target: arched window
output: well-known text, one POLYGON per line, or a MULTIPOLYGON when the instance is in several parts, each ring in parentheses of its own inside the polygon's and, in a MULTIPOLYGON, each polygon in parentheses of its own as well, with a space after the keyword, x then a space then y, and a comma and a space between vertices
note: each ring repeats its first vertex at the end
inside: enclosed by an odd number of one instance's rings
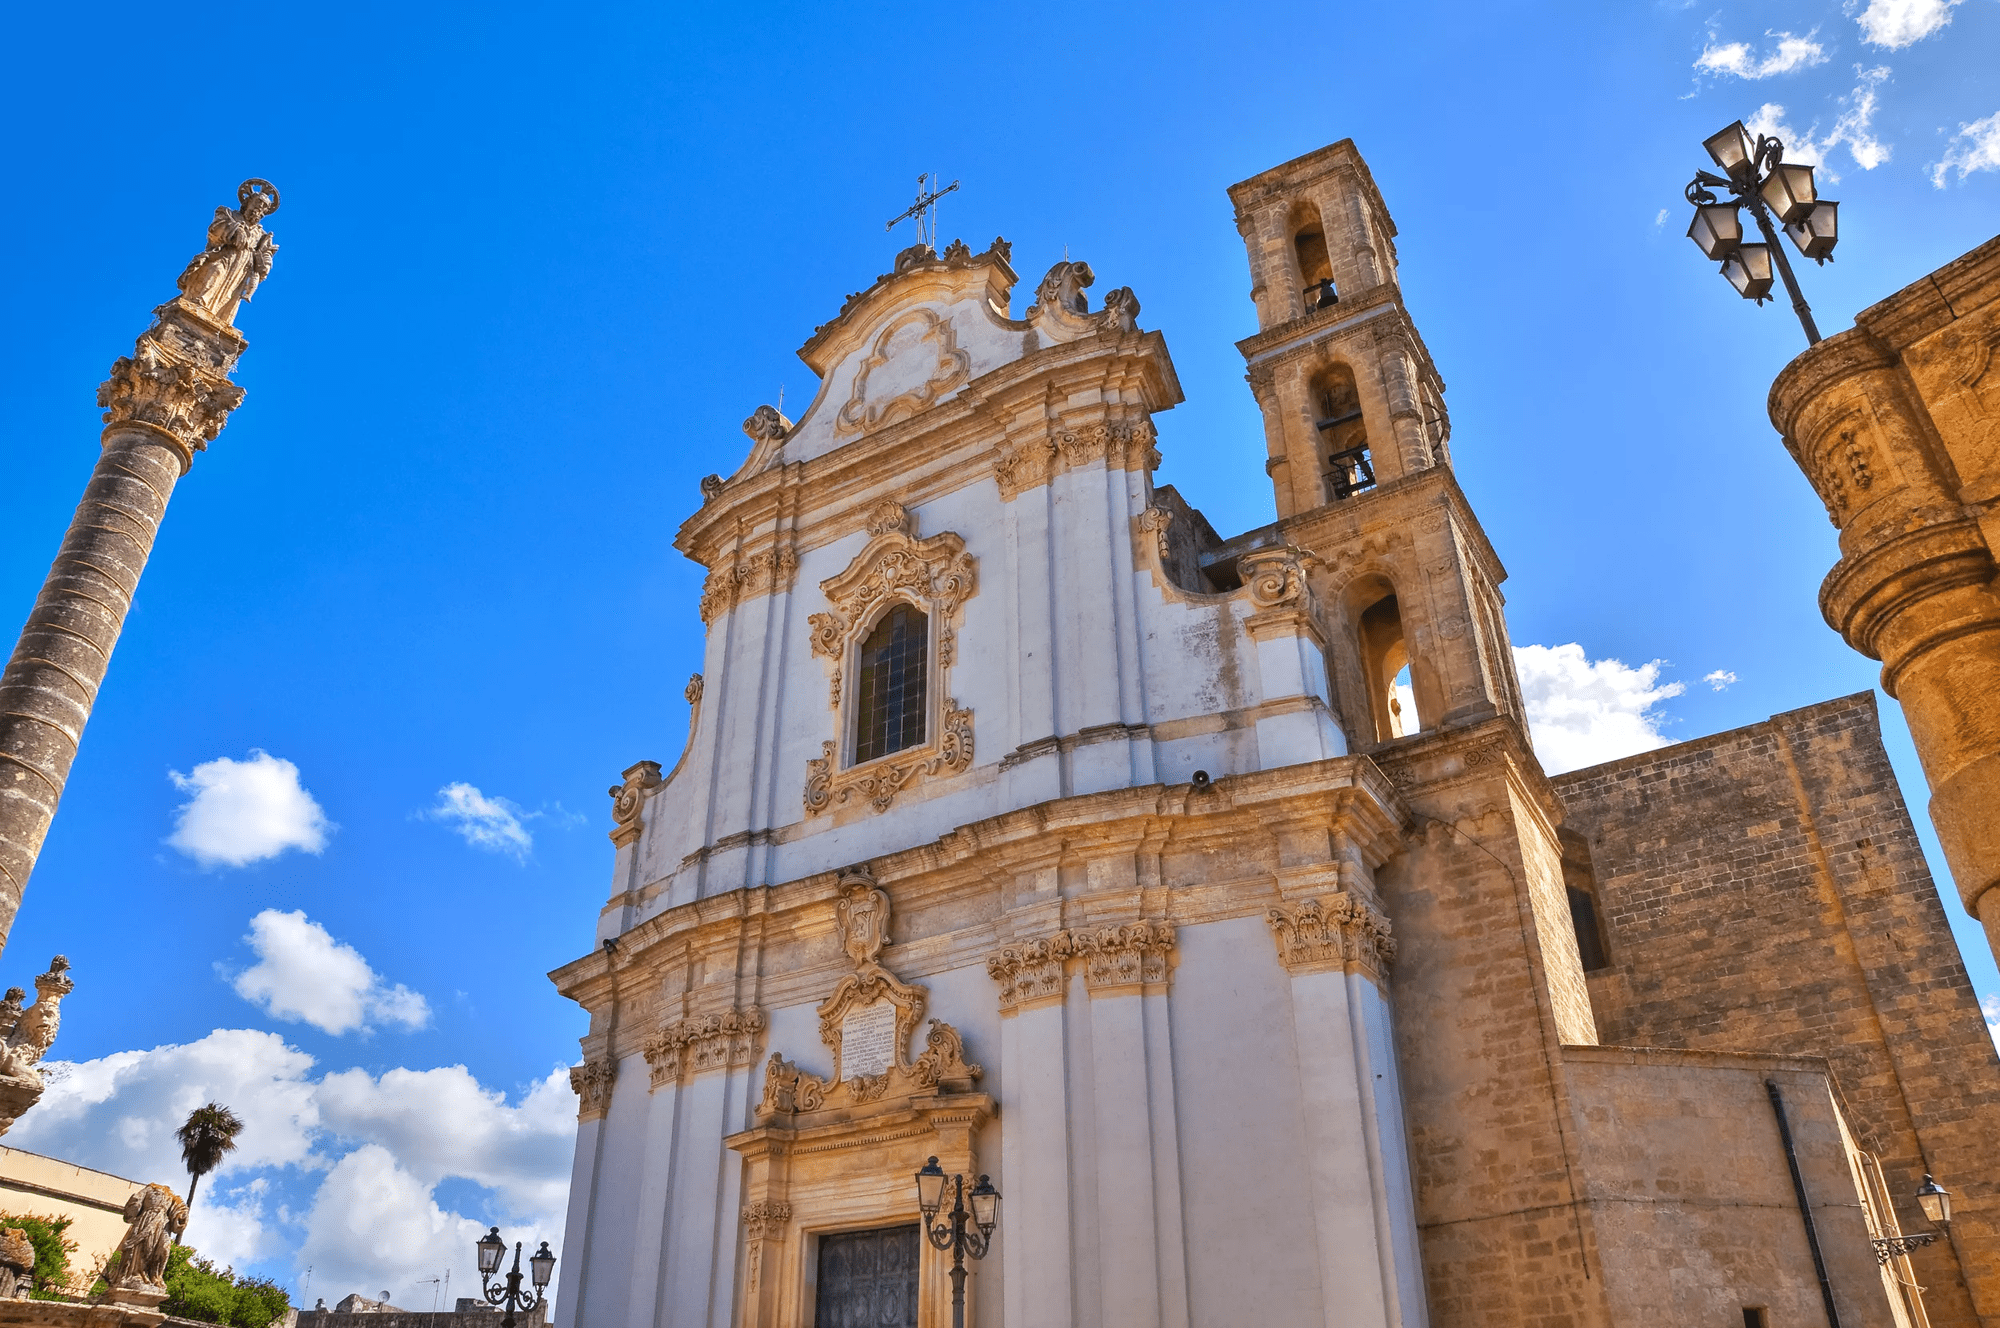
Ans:
POLYGON ((923 744, 926 738, 928 617, 910 604, 898 603, 886 612, 860 646, 853 762, 858 764, 923 744))
POLYGON ((1306 308, 1309 312, 1318 307, 1327 307, 1336 302, 1328 247, 1320 215, 1316 207, 1309 202, 1302 202, 1293 211, 1290 225, 1297 271, 1306 308))
POLYGON ((1324 478, 1329 496, 1337 501, 1374 486, 1375 480, 1358 388, 1351 368, 1335 362, 1312 379, 1311 394, 1324 478))
POLYGON ((1384 742, 1417 733, 1422 726, 1409 676, 1409 658, 1396 594, 1383 583, 1382 593, 1360 613, 1357 625, 1369 711, 1377 741, 1384 742))

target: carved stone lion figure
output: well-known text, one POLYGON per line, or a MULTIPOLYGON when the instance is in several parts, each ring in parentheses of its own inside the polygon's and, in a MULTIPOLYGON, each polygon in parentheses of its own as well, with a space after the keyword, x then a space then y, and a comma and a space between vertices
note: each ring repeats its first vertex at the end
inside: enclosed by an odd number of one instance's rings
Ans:
POLYGON ((128 1229, 118 1251, 120 1268, 119 1287, 164 1290, 164 1275, 174 1238, 182 1232, 188 1219, 187 1205, 169 1187, 153 1183, 134 1193, 126 1202, 123 1213, 128 1229))

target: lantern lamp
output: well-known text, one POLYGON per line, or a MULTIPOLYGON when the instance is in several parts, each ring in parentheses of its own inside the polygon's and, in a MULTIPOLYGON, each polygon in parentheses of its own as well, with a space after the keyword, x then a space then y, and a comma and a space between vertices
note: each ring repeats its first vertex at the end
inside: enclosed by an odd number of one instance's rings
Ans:
POLYGON ((1926 1218, 1934 1224, 1947 1225, 1951 1222, 1952 1197, 1949 1191, 1937 1184, 1931 1175, 1925 1174, 1922 1186, 1916 1192, 1917 1201, 1926 1218))
POLYGON ((1743 298, 1760 302, 1768 296, 1773 283, 1773 266, 1770 246, 1763 243, 1741 244, 1723 263, 1721 271, 1743 298))
POLYGON ((968 1195, 974 1219, 981 1231, 990 1235, 997 1223, 997 1212, 1000 1196, 991 1184, 989 1176, 981 1174, 977 1186, 968 1195))
POLYGON ((1804 256, 1822 264, 1829 259, 1837 242, 1837 202, 1822 200, 1817 202, 1801 220, 1785 225, 1786 233, 1804 256))
POLYGON ((1704 141, 1704 147, 1716 163, 1728 174, 1734 177, 1749 170, 1754 156, 1754 145, 1745 126, 1739 119, 1704 141))
POLYGON ((1706 257, 1714 261, 1720 261, 1728 257, 1742 241, 1743 231, 1739 202, 1696 204, 1694 218, 1688 231, 1689 238, 1694 241, 1706 257))
POLYGON ((1817 198, 1812 166, 1803 164, 1781 163, 1772 168, 1760 191, 1764 200, 1781 223, 1789 224, 1801 220, 1810 213, 1817 198))
POLYGON ((542 1241, 538 1250, 530 1259, 531 1271, 533 1284, 537 1290, 545 1289, 551 1280, 553 1268, 556 1259, 547 1242, 542 1241))
POLYGON ((505 1242, 500 1238, 496 1227, 489 1229, 488 1234, 477 1241, 476 1246, 478 1267, 483 1277, 490 1277, 498 1271, 506 1249, 505 1242))
POLYGON ((946 1176, 939 1165, 937 1157, 931 1156, 924 1168, 915 1173, 919 1194, 920 1208, 927 1219, 934 1217, 941 1208, 946 1176))

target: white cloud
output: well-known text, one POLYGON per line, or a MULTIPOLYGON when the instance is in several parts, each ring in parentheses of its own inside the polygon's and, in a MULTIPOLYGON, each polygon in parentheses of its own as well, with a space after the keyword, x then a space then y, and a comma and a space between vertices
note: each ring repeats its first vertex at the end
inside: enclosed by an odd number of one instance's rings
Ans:
POLYGON ((1827 159, 1835 148, 1844 146, 1856 164, 1869 171, 1889 160, 1892 147, 1874 136, 1871 125, 1878 105, 1878 88, 1891 74, 1886 65, 1867 70, 1857 69, 1857 84, 1851 93, 1840 100, 1842 111, 1824 137, 1816 137, 1818 121, 1805 131, 1794 129, 1784 121, 1785 107, 1776 103, 1764 103, 1745 123, 1752 136, 1768 135, 1783 141, 1785 161, 1822 167, 1825 179, 1836 183, 1840 178, 1827 159))
POLYGON ((1738 681, 1738 676, 1732 671, 1718 669, 1702 676, 1701 681, 1710 685, 1714 691, 1719 692, 1738 681))
POLYGON ((252 917, 246 940, 260 961, 233 978, 235 992, 277 1019, 307 1023, 335 1036, 367 1025, 372 1018, 414 1030, 429 1022, 430 1010, 424 997, 400 984, 389 986, 353 947, 334 940, 327 931, 300 911, 265 910, 252 917))
POLYGON ((1656 215, 1653 225, 1657 228, 1663 228, 1669 216, 1669 210, 1665 208, 1661 208, 1656 215))
POLYGON ((439 803, 425 814, 431 818, 449 823, 473 847, 523 858, 532 848, 532 835, 522 822, 539 814, 527 812, 504 798, 489 797, 467 782, 454 782, 439 790, 439 803))
POLYGON ((1951 10, 1961 0, 1871 0, 1857 19, 1864 42, 1893 50, 1904 48, 1935 33, 1951 22, 1951 10))
POLYGON ((575 1130, 575 1103, 562 1068, 535 1082, 513 1104, 459 1066, 424 1070, 392 1069, 377 1077, 357 1069, 313 1077, 314 1059, 269 1032, 220 1029, 192 1044, 118 1053, 95 1061, 50 1065, 57 1073, 41 1102, 14 1126, 5 1142, 132 1178, 165 1182, 184 1195, 187 1181, 172 1132, 194 1106, 213 1099, 231 1106, 246 1123, 238 1148, 201 1187, 187 1237, 204 1255, 241 1268, 252 1258, 286 1258, 298 1272, 312 1264, 312 1296, 334 1301, 354 1290, 373 1296, 386 1286, 399 1304, 428 1309, 432 1289, 418 1282, 450 1269, 453 1288, 477 1288, 471 1242, 491 1224, 529 1245, 546 1238, 560 1255, 575 1130), (437 1185, 451 1179, 475 1182, 491 1197, 474 1213, 460 1213, 438 1202, 437 1185), (294 1210, 277 1201, 277 1183, 288 1178, 308 1184, 311 1198, 294 1210))
POLYGON ((1767 32, 1767 36, 1777 38, 1776 48, 1760 59, 1746 42, 1707 45, 1694 63, 1699 72, 1730 75, 1749 80, 1757 80, 1824 63, 1828 58, 1822 45, 1814 40, 1816 29, 1803 37, 1786 32, 1767 32))
POLYGON ((1589 660, 1580 644, 1515 646, 1514 654, 1537 756, 1552 775, 1658 748, 1670 742, 1659 730, 1665 718, 1654 708, 1685 691, 1684 683, 1659 683, 1662 661, 1656 660, 1635 668, 1615 659, 1589 660))
POLYGON ((1980 1006, 1997 1049, 2000 1049, 2000 995, 1988 995, 1981 1000, 1980 1006))
POLYGON ((1931 167, 1931 179, 1935 187, 1944 189, 1948 172, 1955 167, 1961 180, 1974 171, 1985 170, 2000 170, 2000 111, 1981 120, 1960 124, 1958 132, 1950 139, 1943 159, 1931 167))
POLYGON ((277 856, 290 848, 320 854, 333 827, 312 795, 300 785, 297 765, 254 748, 244 762, 223 757, 196 765, 190 774, 168 771, 174 786, 194 795, 178 809, 175 832, 165 841, 205 867, 220 865, 238 867, 277 856))

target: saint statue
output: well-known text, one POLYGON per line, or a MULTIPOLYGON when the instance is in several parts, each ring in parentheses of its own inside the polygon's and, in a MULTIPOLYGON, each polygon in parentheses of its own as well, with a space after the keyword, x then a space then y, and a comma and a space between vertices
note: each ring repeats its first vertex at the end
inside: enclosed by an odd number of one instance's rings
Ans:
POLYGON ((252 178, 239 187, 239 208, 218 207, 208 231, 206 249, 189 263, 177 283, 185 301, 195 305, 221 324, 232 325, 239 303, 249 301, 259 283, 269 274, 277 245, 260 223, 279 207, 279 192, 269 181, 252 178))
POLYGON ((119 1287, 162 1290, 169 1253, 176 1237, 184 1230, 188 1216, 187 1206, 170 1188, 156 1183, 148 1185, 130 1195, 123 1209, 124 1219, 129 1225, 119 1249, 119 1287))

